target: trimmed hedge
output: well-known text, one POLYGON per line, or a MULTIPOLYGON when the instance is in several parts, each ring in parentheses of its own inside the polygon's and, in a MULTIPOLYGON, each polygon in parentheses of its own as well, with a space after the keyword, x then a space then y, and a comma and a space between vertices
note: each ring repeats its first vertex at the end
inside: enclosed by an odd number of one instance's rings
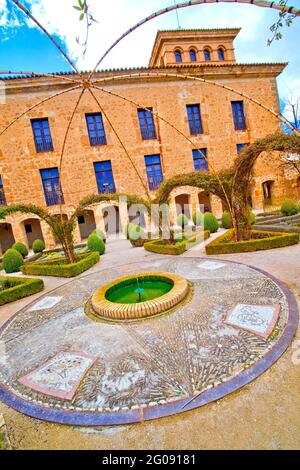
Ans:
POLYGON ((204 230, 208 230, 211 232, 209 233, 214 233, 218 231, 219 229, 219 224, 217 218, 210 212, 206 212, 204 215, 204 230))
POLYGON ((20 272, 21 267, 24 263, 23 258, 20 252, 14 249, 8 249, 4 255, 3 258, 3 268, 7 274, 13 273, 20 272))
POLYGON ((19 252, 22 256, 24 258, 29 255, 28 254, 29 252, 27 246, 19 241, 12 246, 12 250, 13 249, 19 252))
MULTIPOLYGON (((181 242, 174 244, 168 244, 165 240, 161 239, 149 241, 144 244, 144 248, 148 251, 160 254, 175 255, 180 255, 186 251, 187 251, 187 243, 193 243, 197 240, 197 235, 181 242)), ((204 240, 210 237, 210 231, 204 231, 204 240)))
POLYGON ((74 277, 89 269, 99 261, 100 257, 99 252, 93 252, 86 255, 82 255, 77 257, 78 261, 72 264, 66 264, 65 259, 57 259, 45 261, 40 261, 33 263, 28 263, 23 266, 22 269, 23 274, 34 275, 48 276, 61 277, 65 277, 67 278, 74 277))
POLYGON ((299 234, 293 233, 252 231, 252 237, 250 240, 237 242, 231 241, 232 235, 232 230, 228 230, 227 232, 211 242, 205 248, 208 255, 226 254, 248 252, 278 248, 292 245, 299 243, 299 234))
POLYGON ((15 301, 34 294, 38 293, 44 289, 44 284, 43 280, 39 279, 22 278, 12 277, 6 277, 0 276, 0 281, 4 283, 5 290, 0 291, 0 305, 15 301))
POLYGON ((101 255, 105 253, 105 244, 102 238, 101 238, 95 233, 94 233, 90 235, 89 236, 87 240, 87 246, 90 252, 97 252, 101 255))
POLYGON ((281 213, 287 216, 290 216, 295 215, 299 213, 299 207, 297 203, 290 199, 286 199, 282 204, 281 209, 281 213))
POLYGON ((45 248, 45 244, 43 240, 39 239, 37 239, 33 242, 32 249, 35 254, 43 252, 45 248))

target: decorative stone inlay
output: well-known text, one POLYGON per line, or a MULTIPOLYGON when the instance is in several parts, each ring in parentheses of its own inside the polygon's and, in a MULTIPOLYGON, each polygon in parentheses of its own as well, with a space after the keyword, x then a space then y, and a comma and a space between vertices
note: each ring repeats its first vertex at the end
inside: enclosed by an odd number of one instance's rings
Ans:
POLYGON ((214 270, 219 269, 225 266, 223 263, 216 262, 212 261, 206 261, 198 265, 198 267, 203 269, 210 270, 214 270))
POLYGON ((140 319, 158 314, 171 309, 173 307, 181 302, 187 295, 189 291, 189 284, 187 280, 178 275, 167 273, 162 273, 148 272, 131 276, 127 276, 112 282, 102 287, 92 296, 91 303, 94 313, 101 317, 113 320, 127 320, 140 319), (158 276, 169 279, 173 282, 173 287, 169 292, 152 300, 133 304, 125 304, 110 302, 106 297, 107 292, 113 287, 118 284, 128 280, 134 280, 138 278, 157 278, 158 276))
POLYGON ((56 305, 57 304, 61 301, 62 297, 54 296, 47 296, 49 297, 45 297, 34 305, 35 306, 31 307, 29 311, 36 311, 40 310, 49 309, 56 305))
POLYGON ((18 379, 20 383, 35 390, 35 391, 63 399, 72 400, 81 381, 85 374, 92 366, 95 363, 96 359, 84 353, 66 352, 61 352, 41 366, 24 376, 18 379))
POLYGON ((280 305, 260 305, 238 304, 226 315, 226 323, 230 325, 238 327, 256 334, 266 339, 272 332, 276 324, 280 311, 280 305))

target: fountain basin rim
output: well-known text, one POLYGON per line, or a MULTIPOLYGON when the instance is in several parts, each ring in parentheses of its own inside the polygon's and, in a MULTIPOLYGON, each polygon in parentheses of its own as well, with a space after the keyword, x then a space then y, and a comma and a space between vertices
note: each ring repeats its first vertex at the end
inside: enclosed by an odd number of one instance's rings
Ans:
POLYGON ((161 272, 146 272, 120 278, 99 288, 93 295, 91 299, 91 305, 94 314, 103 318, 107 318, 111 320, 124 320, 141 319, 155 315, 169 310, 183 300, 187 295, 189 291, 189 284, 186 279, 176 274, 161 272), (118 303, 109 301, 106 297, 107 292, 113 287, 125 281, 140 279, 144 277, 146 278, 153 277, 158 277, 165 278, 172 281, 173 285, 170 291, 152 300, 137 303, 127 304, 118 303))

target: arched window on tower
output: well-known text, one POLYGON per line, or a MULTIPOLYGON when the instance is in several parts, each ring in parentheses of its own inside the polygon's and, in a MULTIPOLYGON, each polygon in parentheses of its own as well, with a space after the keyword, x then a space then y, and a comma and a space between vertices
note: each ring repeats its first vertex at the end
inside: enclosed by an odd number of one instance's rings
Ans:
POLYGON ((175 50, 174 55, 175 55, 175 59, 176 63, 178 63, 182 62, 182 55, 180 50, 175 50))
POLYGON ((193 49, 191 49, 190 52, 190 61, 192 62, 196 62, 197 58, 196 51, 193 49))
POLYGON ((223 48, 219 48, 218 51, 218 58, 220 61, 224 61, 225 59, 225 55, 224 50, 223 48))
POLYGON ((204 60, 206 61, 210 61, 211 59, 211 55, 209 49, 204 49, 204 60))

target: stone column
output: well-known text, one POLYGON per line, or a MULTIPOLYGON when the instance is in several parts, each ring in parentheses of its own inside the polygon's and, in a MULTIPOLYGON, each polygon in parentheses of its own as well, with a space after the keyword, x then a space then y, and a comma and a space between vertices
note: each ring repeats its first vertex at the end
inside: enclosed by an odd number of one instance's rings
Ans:
POLYGON ((211 208, 212 211, 217 218, 220 218, 222 215, 223 211, 222 202, 220 198, 216 196, 211 194, 210 196, 211 208))
POLYGON ((24 244, 28 247, 28 242, 25 230, 24 223, 16 220, 12 220, 11 222, 13 234, 16 242, 20 242, 24 244))
POLYGON ((45 221, 41 220, 40 219, 41 228, 45 244, 45 248, 48 249, 52 249, 56 247, 56 241, 53 233, 49 226, 45 221))

